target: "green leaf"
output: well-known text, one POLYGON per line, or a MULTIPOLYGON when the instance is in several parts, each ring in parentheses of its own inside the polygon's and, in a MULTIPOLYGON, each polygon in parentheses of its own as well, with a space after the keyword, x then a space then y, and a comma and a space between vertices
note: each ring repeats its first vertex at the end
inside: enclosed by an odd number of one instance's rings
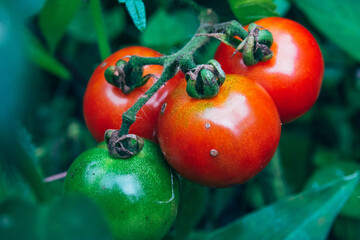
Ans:
POLYGON ((43 6, 45 2, 45 0, 12 0, 10 1, 2 1, 7 7, 16 17, 21 19, 25 19, 34 15, 40 11, 43 6))
POLYGON ((25 31, 25 37, 27 46, 26 49, 26 53, 28 58, 41 69, 50 73, 60 78, 66 80, 70 80, 71 74, 66 67, 61 64, 53 55, 48 52, 35 35, 34 35, 29 31, 25 31))
MULTIPOLYGON (((97 34, 93 24, 88 23, 93 21, 90 7, 87 5, 81 8, 71 23, 68 29, 69 34, 73 37, 79 41, 87 43, 93 43, 97 41, 97 34)), ((113 39, 119 35, 124 30, 126 21, 125 17, 125 13, 123 9, 117 6, 107 11, 103 14, 104 20, 104 25, 106 28, 106 34, 109 39, 113 39)))
POLYGON ((353 191, 359 180, 359 174, 353 174, 353 175, 345 177, 318 188, 306 191, 249 214, 242 218, 224 227, 209 233, 201 233, 195 234, 188 239, 254 239, 313 239, 326 239, 331 226, 335 218, 353 191))
POLYGON ((294 0, 295 4, 299 7, 319 31, 336 44, 343 50, 358 61, 360 61, 360 24, 359 26, 360 18, 360 1, 346 0, 341 1, 335 0, 321 0, 317 1, 309 0, 294 0))
POLYGON ((102 213, 95 204, 88 199, 73 196, 55 200, 44 205, 33 205, 21 200, 9 199, 0 205, 0 239, 11 239, 15 240, 28 239, 46 239, 59 240, 66 239, 70 240, 101 239, 107 240, 112 238, 108 225, 102 213))
POLYGON ((144 31, 146 27, 146 15, 145 8, 144 4, 142 0, 119 0, 120 3, 125 3, 127 9, 135 25, 140 31, 144 31))
POLYGON ((82 3, 82 0, 73 0, 69 1, 65 0, 47 0, 43 8, 40 13, 39 18, 39 22, 40 28, 52 53, 54 51, 58 43, 63 36, 68 26, 72 20, 82 3))
POLYGON ((212 216, 214 219, 218 219, 218 218, 225 209, 230 204, 233 199, 236 192, 236 188, 234 187, 230 187, 232 188, 216 189, 210 196, 210 203, 211 201, 210 207, 212 211, 212 216))
POLYGON ((333 228, 332 229, 332 235, 335 237, 332 239, 351 240, 358 240, 360 235, 360 221, 359 219, 355 219, 347 218, 339 216, 334 224, 333 228))
POLYGON ((19 174, 16 170, 10 167, 4 159, 1 159, 5 156, 0 156, 0 203, 9 198, 15 198, 13 197, 24 199, 33 202, 35 201, 35 197, 32 192, 30 187, 29 186, 25 181, 19 174))
POLYGON ((33 142, 31 134, 28 131, 24 125, 23 126, 21 122, 19 122, 16 124, 16 128, 17 132, 16 131, 17 138, 20 143, 21 146, 27 154, 32 161, 33 161, 34 165, 38 165, 40 163, 39 162, 36 155, 36 148, 33 142))
POLYGON ((199 21, 195 15, 187 11, 176 11, 170 14, 169 14, 163 9, 161 8, 150 17, 149 22, 147 29, 143 32, 140 38, 140 41, 142 45, 154 48, 160 51, 174 46, 175 45, 180 44, 187 40, 191 38, 196 31, 199 21))
POLYGON ((284 16, 288 11, 290 8, 290 4, 288 0, 273 0, 274 4, 275 2, 276 7, 276 11, 280 16, 284 16))
MULTIPOLYGON (((358 163, 349 161, 338 161, 319 169, 308 179, 305 189, 315 188, 322 185, 327 183, 334 179, 343 177, 347 175, 351 174, 360 169, 360 165, 358 163)), ((360 219, 360 207, 359 200, 358 196, 360 196, 360 184, 358 184, 349 199, 340 213, 340 215, 347 217, 352 218, 360 219)))
POLYGON ((40 238, 35 238, 37 229, 29 226, 32 222, 33 224, 37 221, 34 221, 37 214, 37 210, 36 206, 25 201, 18 199, 8 199, 0 205, 0 239, 9 239, 13 240, 28 239, 38 239, 40 238))
POLYGON ((204 187, 191 182, 183 178, 181 180, 181 199, 180 203, 177 217, 172 230, 167 237, 174 240, 182 240, 196 225, 200 220, 205 210, 208 197, 208 189, 204 187))
POLYGON ((288 195, 287 187, 286 185, 285 178, 282 161, 280 155, 280 151, 281 150, 277 149, 272 159, 263 171, 259 174, 258 178, 261 185, 262 190, 264 199, 267 204, 272 203, 283 198, 288 195))
POLYGON ((280 151, 283 169, 287 185, 288 190, 293 193, 300 191, 305 183, 304 180, 308 177, 311 164, 310 152, 312 148, 313 144, 310 136, 307 132, 308 129, 301 128, 301 129, 295 131, 291 131, 291 129, 287 129, 288 126, 284 125, 285 131, 282 131, 280 142, 280 151))
POLYGON ((278 16, 278 15, 275 10, 276 6, 272 0, 228 0, 228 2, 234 14, 238 19, 241 24, 245 25, 260 19, 267 17, 274 16, 278 16))

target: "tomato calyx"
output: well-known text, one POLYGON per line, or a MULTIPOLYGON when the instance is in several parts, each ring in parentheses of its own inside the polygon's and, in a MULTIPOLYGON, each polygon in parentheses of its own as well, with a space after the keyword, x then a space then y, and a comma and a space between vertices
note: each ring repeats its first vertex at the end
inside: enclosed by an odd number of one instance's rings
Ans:
POLYGON ((115 66, 109 66, 105 71, 104 75, 107 82, 116 87, 122 90, 123 93, 127 94, 131 92, 136 88, 145 85, 150 78, 151 77, 155 77, 154 75, 150 74, 143 76, 143 66, 131 67, 125 59, 120 59, 115 66))
POLYGON ((216 60, 212 59, 206 64, 199 65, 194 68, 189 70, 186 74, 186 78, 187 84, 186 90, 189 96, 195 98, 201 99, 206 98, 210 98, 215 96, 218 94, 220 86, 224 83, 225 79, 225 73, 222 69, 220 65, 216 60))
POLYGON ((249 34, 238 46, 235 50, 232 56, 234 56, 237 52, 241 51, 245 65, 250 66, 254 65, 261 61, 266 61, 270 60, 274 53, 270 50, 273 40, 272 35, 269 31, 264 29, 260 30, 261 27, 253 23, 249 25, 249 34))
POLYGON ((105 141, 108 147, 109 153, 111 157, 118 159, 127 159, 137 154, 143 149, 144 145, 144 139, 136 135, 132 134, 128 134, 120 136, 119 135, 120 130, 107 130, 105 133, 105 141))

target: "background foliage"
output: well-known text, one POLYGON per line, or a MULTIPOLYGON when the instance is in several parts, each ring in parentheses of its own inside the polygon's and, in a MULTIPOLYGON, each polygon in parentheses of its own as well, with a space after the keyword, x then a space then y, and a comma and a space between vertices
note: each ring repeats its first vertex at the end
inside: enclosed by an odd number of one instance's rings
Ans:
MULTIPOLYGON (((111 239, 107 224, 94 204, 86 199, 62 197, 62 180, 43 184, 42 178, 65 171, 76 156, 96 143, 86 128, 82 114, 82 100, 87 82, 98 63, 112 52, 125 46, 134 45, 148 46, 165 54, 174 52, 186 43, 195 32, 199 24, 196 13, 183 1, 103 0, 73 1, 57 0, 0 1, 0 63, 1 79, 0 92, 2 112, 0 116, 1 144, 0 161, 0 239, 21 239, 25 236, 35 239, 111 239), (48 196, 58 196, 48 202, 48 196), (89 230, 83 232, 84 225, 89 230)), ((283 126, 280 145, 275 158, 265 171, 246 184, 226 189, 209 189, 184 181, 182 185, 182 201, 178 218, 167 239, 225 239, 231 238, 254 239, 360 239, 360 188, 357 175, 350 175, 360 169, 360 99, 360 2, 349 0, 292 0, 247 0, 209 1, 202 0, 197 2, 213 9, 219 14, 220 21, 238 19, 243 25, 262 17, 280 15, 300 22, 314 34, 322 50, 326 67, 322 90, 316 104, 306 115, 292 123, 283 126)), ((212 57, 219 42, 213 40, 199 51, 196 58, 199 63, 204 63, 212 57)))

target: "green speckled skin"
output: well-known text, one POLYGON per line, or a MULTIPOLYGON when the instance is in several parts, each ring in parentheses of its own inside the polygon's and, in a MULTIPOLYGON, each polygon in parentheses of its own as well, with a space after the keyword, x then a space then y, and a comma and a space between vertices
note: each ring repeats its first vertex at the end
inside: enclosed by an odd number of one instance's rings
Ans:
POLYGON ((158 146, 152 142, 145 139, 145 144, 143 150, 137 155, 129 159, 115 159, 111 158, 104 143, 99 144, 96 148, 89 149, 76 158, 68 170, 64 188, 65 193, 79 193, 84 194, 96 201, 104 211, 108 219, 116 239, 134 239, 138 240, 145 239, 149 240, 154 239, 162 239, 170 229, 176 217, 179 203, 179 188, 178 179, 172 173, 171 169, 163 157, 158 146))

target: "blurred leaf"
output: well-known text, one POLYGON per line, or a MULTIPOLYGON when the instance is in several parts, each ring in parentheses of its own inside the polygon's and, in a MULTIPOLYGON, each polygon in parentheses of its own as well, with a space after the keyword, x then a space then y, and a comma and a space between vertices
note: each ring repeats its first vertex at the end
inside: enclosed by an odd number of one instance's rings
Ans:
POLYGON ((352 125, 349 120, 350 109, 339 105, 328 105, 324 106, 322 110, 324 115, 327 117, 323 121, 324 123, 329 122, 331 127, 336 134, 329 134, 329 137, 331 137, 332 141, 336 143, 336 147, 343 153, 349 153, 352 151, 354 144, 354 130, 352 125))
POLYGON ((258 176, 259 180, 261 186, 264 199, 267 204, 272 203, 283 198, 288 195, 283 168, 282 162, 279 149, 277 149, 274 155, 271 160, 265 168, 258 176))
POLYGON ((262 193, 262 189, 260 184, 259 181, 256 180, 246 184, 245 194, 245 198, 247 202, 250 206, 251 207, 255 209, 258 209, 265 206, 266 205, 264 197, 262 193))
POLYGON ((228 0, 228 2, 234 14, 238 19, 241 24, 246 25, 262 18, 273 16, 278 16, 278 15, 275 10, 276 6, 272 0, 228 0))
POLYGON ((50 205, 46 214, 47 218, 43 220, 40 224, 47 234, 48 239, 60 240, 65 239, 72 239, 76 240, 81 239, 103 239, 101 240, 113 239, 109 230, 108 224, 99 208, 92 202, 87 199, 80 197, 64 197, 50 205), (86 231, 83 231, 85 227, 86 231))
POLYGON ((117 0, 121 3, 125 3, 127 9, 135 25, 140 31, 144 31, 146 27, 146 15, 145 8, 144 4, 142 0, 117 0))
POLYGON ((354 58, 360 61, 360 45, 358 44, 360 41, 360 14, 359 16, 360 8, 360 1, 346 0, 341 1, 335 0, 320 0, 316 1, 310 0, 293 0, 296 4, 305 14, 318 30, 324 34, 328 39, 332 41, 354 58))
POLYGON ((313 144, 310 135, 305 131, 309 129, 303 129, 297 128, 297 131, 291 131, 287 125, 283 126, 280 142, 280 149, 282 164, 287 185, 289 192, 296 192, 302 189, 305 182, 303 181, 308 177, 311 167, 311 161, 310 154, 313 144))
POLYGON ((333 231, 332 232, 335 237, 335 239, 342 240, 356 240, 360 239, 360 220, 358 219, 344 218, 346 217, 339 216, 335 222, 333 227, 333 231))
POLYGON ((331 164, 334 164, 339 158, 339 154, 335 151, 330 151, 326 149, 318 147, 316 150, 316 151, 313 158, 314 158, 313 163, 318 167, 325 167, 331 164))
POLYGON ((26 82, 30 81, 24 81, 25 73, 29 70, 24 58, 23 49, 21 46, 21 28, 16 20, 17 16, 12 13, 1 4, 0 5, 0 70, 1 74, 0 81, 0 99, 2 103, 0 118, 0 145, 6 148, 9 128, 8 126, 12 123, 14 118, 18 118, 19 113, 22 109, 23 102, 21 98, 26 89, 26 82))
POLYGON ((32 205, 26 202, 18 200, 10 199, 0 205, 0 239, 7 239, 18 240, 29 239, 44 239, 61 240, 66 239, 70 240, 101 239, 112 239, 107 223, 103 215, 95 204, 84 198, 76 197, 65 197, 43 205, 32 205))
MULTIPOLYGON (((88 5, 81 8, 71 23, 68 29, 69 32, 73 37, 82 42, 88 43, 92 43, 97 41, 97 34, 93 24, 89 24, 89 22, 93 21, 92 17, 91 10, 88 5)), ((125 14, 123 9, 119 7, 115 7, 103 14, 104 20, 104 25, 106 28, 107 37, 110 39, 114 39, 116 37, 124 30, 126 24, 125 14)))
POLYGON ((60 78, 66 80, 70 80, 71 74, 53 55, 49 53, 37 38, 29 31, 25 31, 25 35, 26 43, 27 47, 25 48, 28 58, 41 69, 50 73, 60 78))
POLYGON ((32 161, 33 161, 34 165, 38 165, 40 163, 39 162, 36 155, 36 148, 33 142, 31 134, 28 131, 19 121, 16 127, 17 133, 16 131, 17 138, 21 146, 27 154, 32 161))
MULTIPOLYGON (((337 178, 342 178, 347 175, 354 173, 356 171, 360 170, 360 165, 355 162, 343 161, 338 161, 319 169, 308 179, 305 189, 314 188, 318 187, 331 181, 337 178)), ((360 192, 360 184, 358 184, 349 199, 346 203, 340 214, 347 217, 360 219, 360 198, 359 200, 360 192)))
POLYGON ((5 156, 0 156, 0 198, 0 203, 4 201, 5 199, 10 198, 15 198, 13 197, 19 198, 33 202, 35 201, 35 198, 29 186, 19 174, 13 169, 6 165, 6 161, 3 159, 1 159, 5 156))
POLYGON ((82 3, 82 0, 73 0, 69 1, 63 0, 47 0, 44 6, 39 15, 39 22, 40 28, 52 53, 54 51, 59 41, 64 34, 68 26, 71 22, 73 18, 76 14, 82 3))
MULTIPOLYGON (((65 177, 51 181, 45 182, 46 186, 49 190, 54 196, 59 196, 59 197, 63 195, 63 189, 64 185, 65 177)), ((59 174, 61 174, 60 172, 59 174)))
POLYGON ((43 6, 45 2, 45 0, 12 0, 10 1, 1 1, 3 2, 7 5, 8 9, 13 12, 13 14, 17 16, 19 18, 24 19, 34 15, 40 11, 43 6))
POLYGON ((160 8, 150 17, 148 25, 146 29, 142 34, 140 38, 141 45, 151 47, 160 50, 172 47, 172 46, 183 43, 184 41, 189 40, 196 31, 199 22, 196 16, 190 12, 186 11, 178 11, 168 14, 164 9, 160 8))
POLYGON ((255 239, 326 239, 330 228, 335 218, 354 189, 359 179, 359 175, 355 174, 332 182, 319 188, 313 189, 288 198, 255 212, 251 213, 227 226, 208 233, 194 233, 189 239, 255 239))
POLYGON ((280 16, 284 16, 288 11, 289 10, 291 5, 290 4, 288 0, 273 0, 274 4, 275 2, 276 8, 276 14, 277 12, 280 16))
POLYGON ((3 202, 0 206, 0 239, 9 240, 34 239, 38 239, 40 238, 35 238, 37 230, 35 227, 29 227, 30 223, 36 223, 35 218, 37 214, 37 210, 36 206, 25 201, 18 199, 14 199, 10 198, 3 202))
POLYGON ((173 226, 172 230, 169 234, 166 239, 182 240, 196 225, 200 220, 205 210, 208 194, 207 188, 204 187, 191 182, 183 178, 181 180, 181 199, 180 203, 177 217, 173 226))
POLYGON ((211 195, 210 206, 212 210, 213 218, 216 219, 219 217, 224 210, 229 204, 233 199, 235 191, 235 189, 233 186, 232 188, 216 189, 211 195))

